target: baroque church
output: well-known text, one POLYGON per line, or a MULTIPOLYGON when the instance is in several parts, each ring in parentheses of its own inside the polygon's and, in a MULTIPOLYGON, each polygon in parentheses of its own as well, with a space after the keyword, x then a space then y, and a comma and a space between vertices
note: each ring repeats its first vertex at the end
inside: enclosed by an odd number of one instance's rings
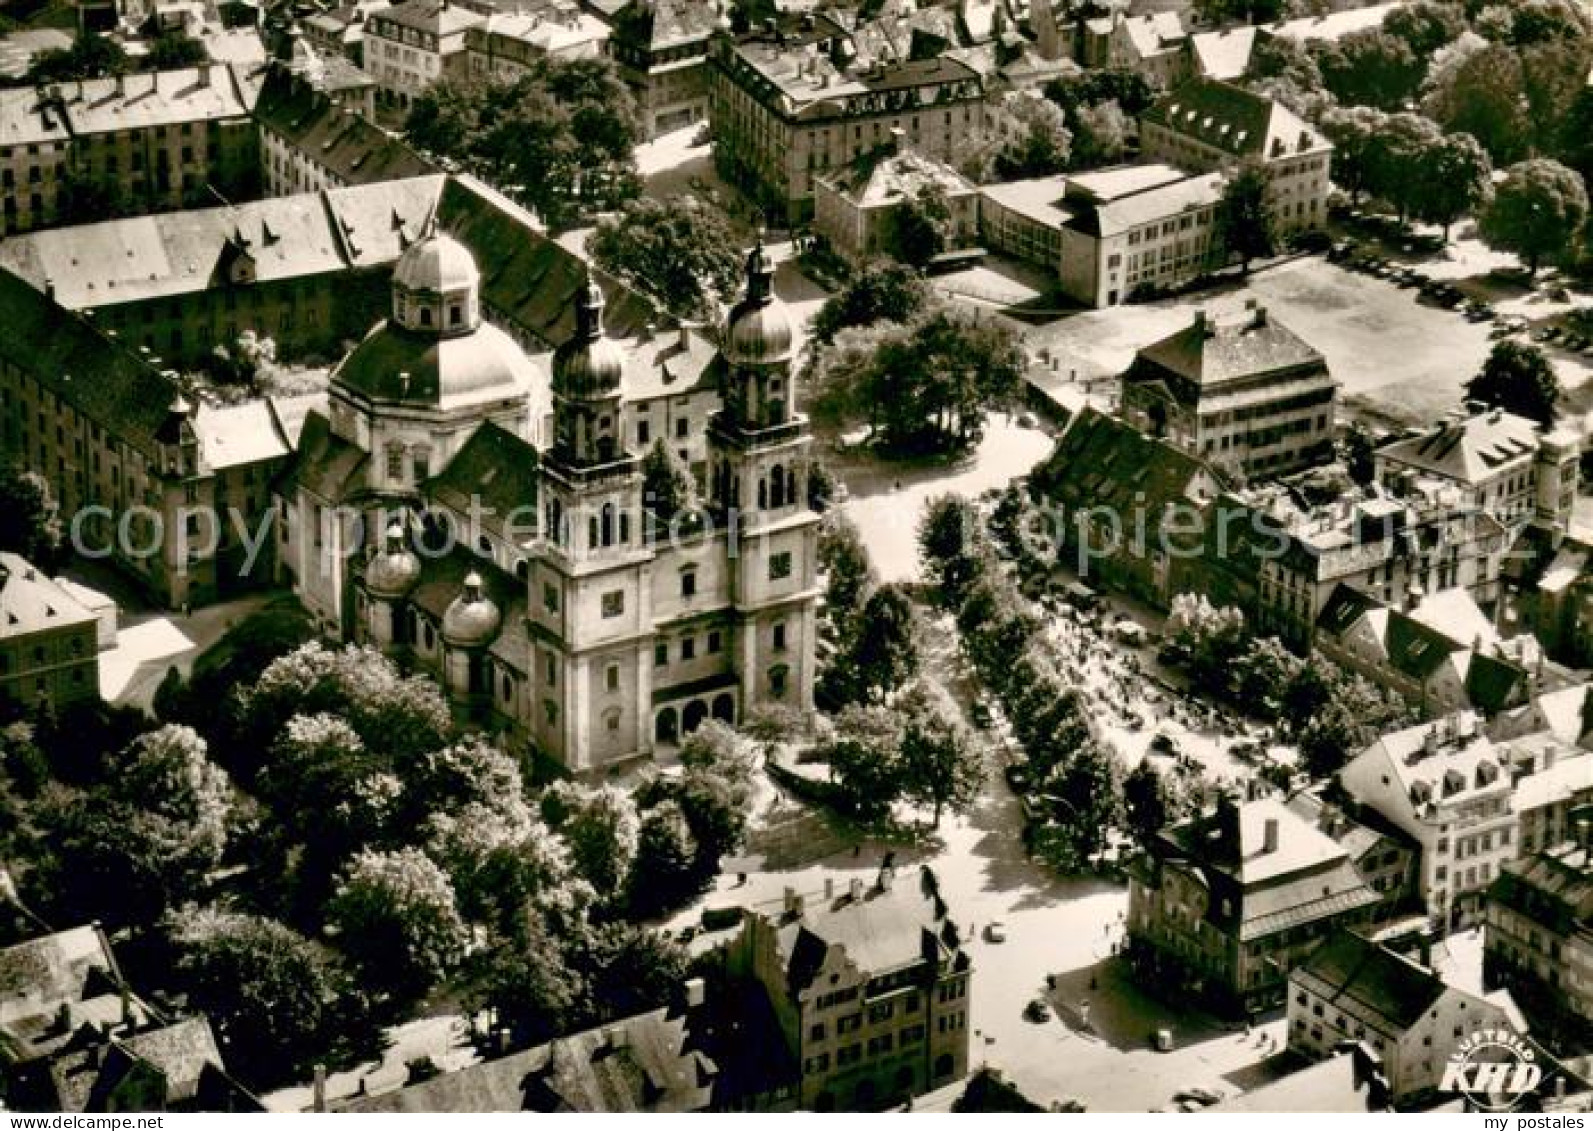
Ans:
POLYGON ((328 414, 308 418, 280 499, 277 557, 307 609, 333 634, 407 657, 440 680, 463 715, 488 730, 510 733, 580 773, 652 754, 713 717, 734 723, 764 703, 811 709, 814 673, 818 514, 809 505, 810 433, 793 404, 794 335, 788 312, 772 291, 773 265, 760 245, 747 257, 745 294, 731 311, 711 367, 720 405, 708 420, 699 512, 688 526, 648 521, 641 453, 628 439, 626 346, 604 334, 602 290, 590 279, 574 294, 576 333, 552 355, 550 376, 511 336, 482 317, 478 266, 465 246, 433 227, 403 253, 393 277, 391 313, 333 371, 328 414))

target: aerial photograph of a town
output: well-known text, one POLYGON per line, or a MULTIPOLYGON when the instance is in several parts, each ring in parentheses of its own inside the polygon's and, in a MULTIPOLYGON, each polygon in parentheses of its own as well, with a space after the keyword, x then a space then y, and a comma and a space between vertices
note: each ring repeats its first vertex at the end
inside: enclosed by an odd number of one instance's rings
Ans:
POLYGON ((124 1131, 219 1124, 242 1113, 463 1119, 488 1113, 804 1113, 1440 1113, 1495 1130, 1593 1127, 1593 0, 0 0, 0 1127, 124 1131))

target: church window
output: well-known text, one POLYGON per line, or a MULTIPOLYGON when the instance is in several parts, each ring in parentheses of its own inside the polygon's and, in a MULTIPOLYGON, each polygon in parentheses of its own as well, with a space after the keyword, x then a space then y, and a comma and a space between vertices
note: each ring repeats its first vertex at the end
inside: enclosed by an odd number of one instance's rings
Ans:
POLYGON ((559 596, 557 588, 552 583, 545 583, 543 587, 543 603, 546 611, 552 613, 558 611, 559 603, 559 596))
POLYGON ((420 317, 420 322, 422 326, 429 327, 432 325, 432 313, 429 306, 421 306, 419 313, 420 317))
POLYGON ((786 625, 783 621, 775 623, 772 627, 772 645, 775 650, 782 651, 786 649, 786 625))
POLYGON ((624 593, 621 589, 603 594, 601 601, 601 608, 602 616, 606 619, 618 617, 624 614, 624 593))
POLYGON ((588 537, 589 549, 596 549, 599 543, 599 522, 597 516, 594 515, 589 517, 588 531, 588 537))
POLYGON ((669 661, 669 651, 667 642, 661 642, 654 645, 654 659, 655 667, 664 667, 668 665, 669 661))
POLYGON ((412 459, 414 479, 418 483, 424 482, 429 476, 429 461, 430 455, 429 450, 423 447, 418 447, 412 454, 412 459))
POLYGON ((403 476, 403 452, 400 446, 394 445, 388 447, 386 454, 386 467, 388 480, 400 480, 403 476))
POLYGON ((783 698, 786 692, 789 669, 786 665, 777 665, 768 671, 770 695, 775 698, 783 698))
POLYGON ((691 636, 682 637, 681 644, 681 657, 682 661, 689 661, 695 658, 695 638, 691 636))
POLYGON ((788 551, 782 551, 771 555, 769 562, 769 580, 774 581, 780 580, 790 577, 792 570, 792 554, 788 551))
POLYGON ((695 569, 685 569, 680 572, 681 596, 687 598, 695 596, 697 589, 697 577, 695 569))
POLYGON ((619 690, 620 684, 620 670, 618 664, 608 664, 605 669, 605 689, 611 692, 619 690))
POLYGON ((429 622, 424 625, 424 647, 429 650, 435 647, 435 637, 432 625, 429 622))
POLYGON ((556 658, 552 652, 543 652, 544 666, 544 682, 549 686, 555 686, 557 673, 556 658))
POLYGON ((454 328, 463 324, 463 312, 461 306, 457 303, 452 303, 449 307, 449 325, 454 328))
POLYGON ((505 701, 509 701, 512 697, 513 689, 513 684, 511 678, 507 675, 502 676, 502 697, 505 701))
POLYGON ((707 643, 706 647, 709 654, 716 654, 721 651, 722 643, 721 631, 713 630, 707 634, 707 643))
POLYGON ((545 699, 543 704, 546 720, 549 726, 556 724, 558 716, 558 705, 553 699, 545 699))
POLYGON ((689 419, 685 417, 676 418, 675 427, 675 432, 676 438, 683 439, 688 437, 689 433, 689 419))
POLYGON ((622 713, 619 709, 612 709, 604 714, 604 720, 606 729, 610 732, 617 732, 619 729, 622 713))

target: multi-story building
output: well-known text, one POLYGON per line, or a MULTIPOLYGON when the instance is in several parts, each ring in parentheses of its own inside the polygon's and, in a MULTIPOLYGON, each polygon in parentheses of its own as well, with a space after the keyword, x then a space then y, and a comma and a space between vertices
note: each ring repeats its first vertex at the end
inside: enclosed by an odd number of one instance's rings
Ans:
POLYGON ((562 2, 543 10, 494 14, 481 23, 466 30, 465 40, 470 76, 479 79, 512 82, 526 74, 538 59, 550 58, 566 59, 595 58, 604 54, 609 28, 595 17, 582 11, 574 3, 562 2))
POLYGON ((201 201, 247 199, 255 193, 258 180, 255 129, 251 118, 252 94, 231 69, 207 63, 194 68, 91 79, 34 88, 0 89, 0 232, 7 234, 55 225, 80 214, 132 213, 189 207, 201 201))
POLYGON ((699 0, 634 0, 614 15, 609 51, 622 77, 636 94, 645 136, 651 138, 707 118, 709 103, 709 43, 720 22, 716 6, 699 0))
POLYGON ((1479 912, 1482 895, 1498 874, 1502 864, 1517 855, 1518 833, 1510 760, 1482 733, 1473 715, 1463 714, 1385 734, 1350 760, 1339 773, 1339 782, 1351 799, 1411 837, 1421 848, 1420 893, 1431 917, 1443 923, 1473 921, 1479 912))
POLYGON ((1409 911, 1416 902, 1416 885, 1419 847, 1397 829, 1384 823, 1368 824, 1351 817, 1343 805, 1327 799, 1325 789, 1301 791, 1289 797, 1286 803, 1293 812, 1344 848, 1356 871, 1381 900, 1371 913, 1374 924, 1392 920, 1409 911))
POLYGON ((1078 41, 1080 62, 1088 68, 1115 68, 1131 70, 1141 75, 1156 88, 1166 90, 1177 86, 1190 77, 1191 65, 1187 34, 1178 11, 1164 11, 1126 16, 1122 9, 1114 9, 1111 14, 1084 21, 1078 41))
POLYGON ((1166 96, 1142 115, 1140 125, 1141 151, 1145 160, 1171 163, 1194 172, 1227 171, 1243 160, 1258 160, 1269 178, 1268 201, 1277 231, 1284 235, 1326 223, 1332 146, 1313 126, 1274 100, 1228 83, 1196 78, 1166 96))
MULTIPOLYGON (((422 176, 437 170, 399 138, 374 125, 372 88, 330 91, 306 69, 274 65, 262 85, 256 106, 263 183, 267 195, 278 196, 422 176)), ((364 78, 366 73, 345 62, 341 65, 364 78)))
POLYGON ((84 556, 111 560, 171 608, 195 604, 272 581, 272 540, 267 522, 271 481, 282 470, 291 446, 274 402, 263 400, 224 408, 195 403, 182 396, 173 374, 164 373, 80 315, 73 313, 8 272, 0 271, 0 307, 7 331, 0 339, 0 448, 8 463, 40 474, 49 482, 84 556))
POLYGON ((1532 672, 1538 649, 1530 637, 1502 640, 1466 590, 1457 588, 1419 596, 1410 609, 1401 608, 1345 584, 1337 587, 1320 616, 1312 643, 1324 656, 1403 698, 1426 719, 1472 708, 1487 717, 1526 704, 1534 685, 1532 672))
POLYGON ((1506 863, 1488 893, 1484 933, 1484 972, 1487 984, 1506 987, 1542 1027, 1558 1034, 1573 1047, 1584 1047, 1593 1030, 1593 859, 1584 825, 1575 838, 1540 850, 1522 859, 1506 863))
POLYGON ((1253 1012, 1282 1002, 1289 972, 1337 928, 1367 922, 1381 901, 1357 872, 1344 848, 1276 798, 1239 804, 1224 796, 1216 810, 1163 830, 1131 871, 1127 930, 1130 959, 1144 976, 1170 990, 1202 998, 1227 1011, 1253 1012))
POLYGON ((313 12, 304 17, 298 24, 307 39, 322 52, 343 57, 359 67, 364 63, 365 22, 371 13, 391 7, 390 0, 355 0, 323 11, 313 12))
POLYGON ((71 590, 42 573, 20 555, 0 551, 0 700, 27 707, 63 707, 98 696, 99 616, 79 602, 71 590))
POLYGON ((1346 1042, 1359 1043, 1375 1056, 1376 1066, 1396 1107, 1416 1104, 1436 1093, 1456 1045, 1486 1029, 1502 1028, 1521 1033, 1523 1021, 1511 1002, 1490 1000, 1452 984, 1425 965, 1349 931, 1339 931, 1289 974, 1287 1013, 1288 1051, 1315 1061, 1331 1056, 1346 1042))
POLYGON ((727 35, 714 40, 710 84, 716 161, 727 178, 745 189, 770 213, 793 222, 809 219, 814 212, 814 180, 889 141, 892 130, 901 129, 915 151, 942 160, 984 128, 983 83, 977 72, 948 55, 922 59, 882 61, 857 54, 847 31, 825 13, 811 13, 777 22, 735 40, 727 35))
POLYGON ((981 186, 979 190, 979 221, 982 240, 990 249, 1051 269, 1060 264, 1064 225, 1073 217, 1063 202, 1069 178, 1057 175, 981 186))
POLYGON ((1122 414, 1129 423, 1246 479, 1294 472, 1331 458, 1338 386, 1321 354, 1270 315, 1264 306, 1252 303, 1247 319, 1238 323, 1221 323, 1199 310, 1190 326, 1141 349, 1123 377, 1122 414))
POLYGON ((781 1034, 802 1069, 798 1103, 803 1110, 877 1110, 956 1081, 968 1071, 973 967, 932 872, 927 866, 898 878, 888 866, 873 884, 857 878, 841 893, 828 883, 822 895, 788 889, 782 903, 747 908, 740 933, 727 947, 725 963, 730 978, 758 984, 772 1004, 781 1034))
POLYGON ((1463 505, 1488 513, 1513 530, 1535 519, 1563 527, 1572 512, 1579 482, 1578 463, 1580 445, 1575 436, 1562 431, 1544 435, 1536 422, 1498 408, 1447 421, 1418 434, 1383 446, 1375 454, 1376 478, 1391 490, 1406 496, 1423 482, 1455 489, 1463 505))
POLYGON ((651 342, 637 360, 603 331, 601 290, 590 280, 574 288, 574 331, 553 354, 551 383, 511 334, 484 319, 481 272, 463 244, 434 230, 407 248, 394 273, 391 312, 334 371, 329 417, 310 416, 283 504, 281 555, 302 601, 328 631, 404 653, 435 673, 464 709, 486 725, 522 736, 575 771, 595 770, 675 742, 710 715, 732 722, 763 702, 812 705, 817 514, 808 506, 809 435, 792 405, 794 342, 790 320, 771 290, 772 265, 760 246, 749 258, 747 292, 725 326, 722 350, 694 357, 692 343, 651 342), (697 391, 695 378, 711 372, 720 395, 705 436, 704 518, 660 534, 644 508, 638 414, 627 409, 634 376, 656 365, 693 376, 659 398, 669 402, 697 391), (432 519, 420 535, 450 551, 419 557, 409 544, 422 505, 432 519))
POLYGON ((481 12, 449 0, 411 0, 369 13, 365 22, 362 66, 377 82, 379 102, 406 111, 414 99, 443 77, 465 78, 470 72, 466 36, 469 29, 483 24, 487 17, 481 12))
POLYGON ((898 252, 899 219, 905 206, 921 201, 926 193, 933 193, 947 211, 944 251, 974 246, 978 237, 979 189, 949 166, 899 146, 902 138, 895 139, 840 171, 815 180, 815 229, 835 251, 853 261, 898 252))

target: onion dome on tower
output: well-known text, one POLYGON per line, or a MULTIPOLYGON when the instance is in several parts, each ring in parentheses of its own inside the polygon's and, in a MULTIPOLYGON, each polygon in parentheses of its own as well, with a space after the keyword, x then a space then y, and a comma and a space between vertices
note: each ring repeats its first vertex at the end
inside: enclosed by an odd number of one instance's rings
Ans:
POLYGON ((445 642, 454 647, 468 648, 481 647, 491 642, 501 623, 501 616, 498 606, 484 593, 482 578, 473 570, 465 579, 461 593, 446 608, 442 624, 442 635, 445 642))
POLYGON ((605 305, 602 290, 589 275, 576 297, 576 327, 574 335, 557 348, 552 358, 552 388, 554 395, 569 400, 594 400, 616 395, 621 391, 625 360, 623 350, 604 333, 602 314, 605 305))
POLYGON ((773 294, 774 266, 763 246, 761 236, 746 260, 746 294, 732 309, 727 322, 723 352, 725 359, 733 365, 766 365, 789 362, 793 355, 794 336, 791 319, 784 303, 773 294))
POLYGON ((403 526, 395 521, 386 529, 384 549, 372 558, 365 572, 366 590, 377 599, 396 600, 405 597, 414 587, 421 575, 421 562, 406 543, 403 526))

